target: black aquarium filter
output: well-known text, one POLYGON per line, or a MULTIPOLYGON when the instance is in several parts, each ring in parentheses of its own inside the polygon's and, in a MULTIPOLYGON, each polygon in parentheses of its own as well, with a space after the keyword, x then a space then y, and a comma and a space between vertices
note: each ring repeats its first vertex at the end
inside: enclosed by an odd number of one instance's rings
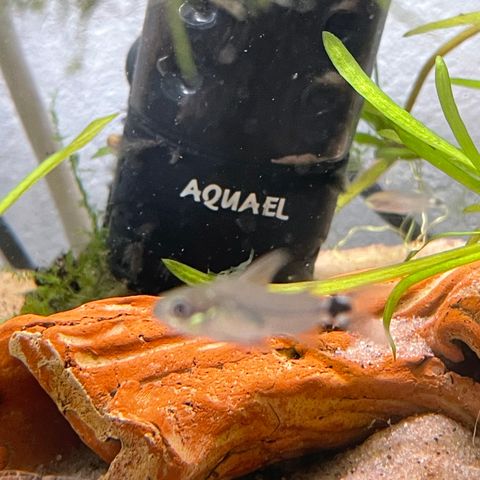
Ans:
POLYGON ((342 187, 346 162, 362 101, 338 74, 329 60, 323 47, 322 31, 330 31, 340 38, 364 69, 371 72, 389 2, 376 0, 194 0, 149 0, 142 36, 129 58, 132 85, 121 153, 109 202, 108 221, 112 271, 138 291, 156 293, 177 283, 161 263, 162 258, 175 259, 204 271, 221 271, 245 261, 252 252, 256 257, 275 248, 285 248, 291 253, 291 261, 280 273, 278 281, 311 279, 315 257, 328 232, 338 195, 342 187))

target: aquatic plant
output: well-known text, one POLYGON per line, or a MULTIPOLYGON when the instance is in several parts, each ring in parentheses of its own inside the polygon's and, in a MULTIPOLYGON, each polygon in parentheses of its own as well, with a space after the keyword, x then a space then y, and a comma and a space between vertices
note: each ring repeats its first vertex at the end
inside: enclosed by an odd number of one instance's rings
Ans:
MULTIPOLYGON (((111 273, 107 261, 107 251, 105 239, 105 230, 99 228, 92 217, 93 230, 90 234, 90 240, 85 249, 76 256, 70 251, 58 258, 51 267, 37 270, 33 275, 38 288, 26 295, 22 313, 32 313, 48 315, 57 311, 73 308, 87 301, 112 296, 125 295, 128 291, 124 284, 115 279, 111 273)), ((92 121, 71 143, 47 158, 35 169, 13 188, 0 202, 0 216, 6 211, 30 188, 38 181, 44 177, 62 162, 72 157, 78 151, 92 141, 117 115, 113 114, 92 121)))
MULTIPOLYGON (((401 147, 405 147, 475 193, 480 193, 480 155, 461 117, 452 92, 452 84, 446 64, 441 56, 436 55, 434 59, 437 93, 445 117, 459 145, 455 146, 433 132, 412 116, 409 112, 430 68, 431 60, 424 66, 414 86, 405 108, 400 107, 381 90, 362 70, 353 57, 336 37, 325 31, 324 36, 325 47, 334 65, 346 81, 367 101, 370 108, 388 130, 387 139, 393 139, 401 147)), ((387 301, 384 314, 384 325, 395 354, 395 347, 389 332, 390 323, 396 305, 403 294, 410 286, 428 277, 480 259, 480 251, 477 232, 470 232, 472 237, 467 246, 459 249, 455 258, 445 258, 440 254, 430 257, 437 262, 422 270, 412 269, 397 285, 387 301)), ((444 46, 440 50, 446 53, 462 43, 467 39, 480 32, 480 12, 470 13, 431 23, 410 31, 407 35, 419 34, 442 28, 448 28, 460 25, 472 25, 462 32, 447 43, 448 48, 444 46)), ((381 145, 382 141, 380 137, 374 137, 377 145, 381 145)))
MULTIPOLYGON (((339 72, 366 101, 363 117, 373 129, 373 133, 359 132, 356 137, 356 143, 375 147, 378 161, 354 180, 339 200, 338 209, 342 208, 358 194, 373 183, 398 160, 424 159, 474 193, 480 193, 480 155, 459 113, 452 91, 452 85, 474 88, 480 88, 480 81, 474 79, 450 78, 447 66, 441 55, 433 55, 421 70, 404 109, 390 98, 365 74, 352 56, 338 39, 331 34, 325 32, 324 39, 326 49, 333 63, 339 72), (427 75, 434 65, 436 70, 436 86, 443 112, 458 142, 459 148, 438 135, 409 113, 421 89, 427 75)), ((404 263, 324 281, 315 281, 269 286, 273 291, 288 292, 308 290, 315 294, 330 294, 393 279, 401 279, 387 301, 384 316, 384 324, 395 355, 395 346, 389 332, 390 323, 396 304, 407 288, 424 279, 445 271, 480 259, 479 231, 465 232, 447 232, 439 236, 471 236, 470 240, 466 246, 420 259, 413 258, 415 251, 404 263)), ((94 267, 109 270, 105 262, 103 232, 97 231, 92 241, 92 249, 85 252, 86 257, 74 259, 69 253, 38 280, 44 287, 65 284, 74 294, 80 284, 77 279, 85 270, 93 271, 94 267), (64 271, 76 269, 78 273, 70 275, 64 271), (89 262, 88 255, 97 260, 89 262)), ((79 148, 87 143, 113 117, 105 117, 94 122, 70 145, 48 159, 0 202, 0 215, 31 185, 79 148)), ((480 31, 480 12, 468 14, 432 23, 411 31, 409 35, 423 33, 434 29, 465 25, 470 26, 435 52, 444 55, 480 31)), ((211 281, 215 274, 201 272, 172 260, 164 260, 165 266, 179 278, 189 284, 211 281)), ((47 304, 53 309, 65 308, 97 297, 92 288, 89 293, 77 295, 74 301, 59 302, 48 300, 41 305, 33 300, 28 308, 37 312, 47 304)), ((471 205, 464 212, 475 212, 480 209, 479 205, 471 205)), ((192 79, 195 75, 195 70, 187 66, 192 79)), ((116 286, 112 286, 111 292, 116 291, 116 286)), ((87 279, 86 284, 91 286, 91 281, 87 279)))
MULTIPOLYGON (((422 68, 405 108, 398 105, 379 88, 361 68, 339 39, 330 33, 324 32, 325 48, 335 67, 344 78, 367 101, 363 116, 374 129, 375 134, 359 133, 356 137, 356 141, 376 147, 379 159, 373 166, 359 176, 339 198, 339 209, 344 206, 363 190, 374 183, 396 160, 417 158, 424 159, 453 179, 475 193, 480 194, 480 155, 461 117, 452 92, 452 84, 479 88, 480 81, 459 79, 452 82, 445 62, 439 54, 434 57, 437 92, 443 112, 459 144, 459 148, 438 135, 412 116, 409 112, 430 69, 430 61, 422 68)), ((397 303, 408 288, 421 281, 435 275, 466 264, 480 260, 479 231, 465 232, 448 232, 435 236, 471 236, 470 240, 466 246, 419 259, 412 259, 412 255, 403 263, 344 276, 340 278, 322 281, 301 282, 284 285, 271 285, 272 290, 287 292, 306 290, 318 295, 335 293, 394 279, 400 279, 387 301, 384 313, 384 325, 394 356, 396 348, 390 333, 390 324, 397 303)), ((425 25, 408 33, 410 35, 428 32, 435 29, 464 25, 471 25, 467 30, 455 37, 439 50, 446 53, 480 31, 480 12, 474 12, 425 25)), ((175 261, 165 259, 164 263, 171 272, 186 283, 192 284, 210 281, 213 275, 203 273, 175 261)), ((477 211, 476 205, 471 207, 471 211, 477 211)))
POLYGON ((0 200, 0 215, 4 214, 27 190, 44 177, 65 160, 92 141, 105 127, 109 123, 118 115, 114 114, 99 118, 91 122, 73 141, 63 148, 48 157, 36 168, 14 187, 4 198, 0 200))
POLYGON ((56 259, 52 266, 45 269, 39 269, 34 274, 34 279, 38 287, 26 295, 24 304, 21 310, 21 314, 32 313, 43 315, 48 315, 59 311, 72 309, 89 301, 110 297, 122 296, 127 295, 129 291, 126 286, 112 275, 108 263, 108 250, 106 246, 106 229, 99 229, 92 233, 90 241, 82 252, 77 257, 70 251, 56 259))

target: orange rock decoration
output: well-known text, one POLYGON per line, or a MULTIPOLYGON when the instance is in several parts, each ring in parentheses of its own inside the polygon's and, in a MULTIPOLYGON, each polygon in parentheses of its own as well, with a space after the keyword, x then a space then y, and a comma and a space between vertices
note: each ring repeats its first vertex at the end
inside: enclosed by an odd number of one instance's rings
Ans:
POLYGON ((432 315, 431 321, 425 324, 422 333, 435 354, 439 357, 451 368, 478 381, 480 381, 480 262, 449 272, 441 282, 442 289, 437 288, 444 293, 445 298, 432 315))
POLYGON ((9 321, 4 324, 0 325, 0 470, 4 468, 32 469, 41 464, 47 463, 59 455, 66 454, 81 443, 78 437, 65 419, 58 411, 55 405, 22 363, 9 355, 8 343, 13 332, 26 328, 32 331, 45 328, 45 322, 44 318, 27 315, 9 321), (39 320, 42 327, 37 327, 39 320))
MULTIPOLYGON (((442 317, 442 308, 452 300, 441 288, 441 279, 433 289, 427 284, 415 291, 401 307, 402 316, 393 320, 393 332, 398 348, 398 360, 394 362, 388 348, 344 332, 316 332, 293 338, 270 338, 263 346, 247 349, 202 338, 188 338, 177 335, 150 316, 156 297, 139 296, 92 302, 74 310, 39 319, 34 327, 26 325, 10 339, 10 352, 26 365, 86 443, 111 465, 105 479, 175 479, 193 480, 236 477, 271 462, 317 449, 338 448, 360 440, 376 429, 411 414, 430 411, 444 413, 473 428, 480 406, 480 385, 471 379, 448 370, 443 362, 434 356, 429 345, 443 345, 443 335, 430 337, 424 333, 442 317), (422 303, 422 291, 431 294, 440 306, 434 313, 422 303), (417 317, 414 311, 422 311, 426 317, 417 317)), ((456 289, 451 295, 462 296, 456 289)))

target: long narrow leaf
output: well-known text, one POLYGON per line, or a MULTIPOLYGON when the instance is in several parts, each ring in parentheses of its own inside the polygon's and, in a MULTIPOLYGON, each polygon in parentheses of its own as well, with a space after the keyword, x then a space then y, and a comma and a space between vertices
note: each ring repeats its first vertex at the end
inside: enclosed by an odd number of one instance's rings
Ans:
POLYGON ((480 213, 480 204, 473 204, 468 206, 463 209, 463 213, 467 214, 474 213, 480 213))
POLYGON ((477 177, 467 173, 460 167, 456 164, 452 162, 451 158, 435 148, 435 147, 418 140, 418 138, 400 128, 397 128, 397 132, 405 145, 409 148, 417 153, 422 158, 428 161, 437 168, 445 173, 474 192, 480 194, 480 181, 477 177))
POLYGON ((385 267, 373 269, 363 272, 346 275, 336 278, 320 281, 294 283, 285 285, 272 285, 272 289, 278 291, 295 291, 308 290, 315 294, 322 295, 348 291, 356 288, 401 278, 434 266, 450 260, 462 258, 469 255, 480 254, 480 244, 472 245, 458 248, 421 258, 385 267))
POLYGON ((404 34, 405 37, 421 34, 429 32, 440 29, 450 28, 467 25, 480 25, 480 12, 477 11, 466 14, 461 14, 457 16, 429 23, 413 29, 404 34))
POLYGON ((362 173, 348 186, 347 190, 338 197, 337 206, 337 213, 348 204, 364 190, 374 184, 393 164, 393 160, 380 158, 372 166, 362 173))
POLYGON ((391 129, 382 129, 377 132, 381 137, 401 145, 401 140, 395 130, 391 129))
POLYGON ((386 147, 377 149, 376 153, 378 157, 388 160, 394 161, 399 159, 403 159, 408 160, 418 159, 419 157, 417 153, 413 152, 408 148, 402 147, 386 147))
POLYGON ((188 285, 194 285, 203 283, 207 283, 215 278, 214 274, 202 272, 192 267, 186 265, 180 262, 170 259, 162 259, 162 261, 168 270, 176 277, 180 280, 188 285))
POLYGON ((355 135, 354 139, 356 143, 363 145, 383 146, 385 143, 382 139, 370 134, 362 132, 357 132, 355 135))
MULTIPOLYGON (((285 284, 270 284, 271 291, 290 293, 309 290, 312 294, 325 295, 342 292, 369 285, 397 279, 434 266, 453 259, 457 259, 474 254, 480 254, 480 244, 462 247, 402 263, 347 275, 327 280, 298 282, 285 284)), ((207 274, 173 260, 162 260, 167 268, 178 278, 186 283, 191 285, 208 282, 215 278, 215 274, 207 274)))
POLYGON ((95 120, 90 123, 70 144, 50 156, 46 159, 11 190, 0 202, 0 215, 3 215, 7 209, 11 206, 31 187, 37 182, 49 173, 63 161, 68 158, 74 153, 82 148, 90 142, 97 135, 118 115, 113 114, 95 120))
POLYGON ((368 123, 376 132, 382 131, 381 130, 390 128, 388 120, 374 107, 366 100, 361 113, 361 119, 368 123))
POLYGON ((454 85, 470 88, 476 89, 480 89, 480 80, 473 79, 457 78, 453 77, 455 78, 451 78, 451 83, 454 85))
POLYGON ((473 262, 480 260, 480 250, 473 253, 456 258, 450 259, 429 267, 410 275, 403 279, 395 286, 387 300, 384 311, 383 321, 385 330, 394 356, 396 352, 396 348, 390 333, 391 320, 397 305, 404 293, 412 286, 430 277, 473 262))
POLYGON ((437 57, 436 62, 436 85, 438 97, 446 119, 449 124, 454 135, 464 152, 472 161, 476 165, 476 169, 480 171, 480 154, 475 145, 468 131, 466 126, 461 117, 452 91, 450 77, 447 66, 442 57, 437 57))
POLYGON ((324 42, 328 55, 339 72, 352 87, 370 103, 379 110, 395 125, 407 133, 409 138, 413 137, 416 141, 406 145, 413 150, 423 156, 423 152, 428 151, 437 152, 437 156, 433 155, 424 158, 462 184, 480 194, 480 177, 470 159, 457 148, 436 134, 399 106, 376 85, 361 68, 339 39, 329 32, 323 32, 324 42), (443 161, 438 162, 437 158, 440 153, 443 161), (449 163, 448 170, 445 169, 447 158, 449 163), (415 146, 422 146, 419 152, 415 146))

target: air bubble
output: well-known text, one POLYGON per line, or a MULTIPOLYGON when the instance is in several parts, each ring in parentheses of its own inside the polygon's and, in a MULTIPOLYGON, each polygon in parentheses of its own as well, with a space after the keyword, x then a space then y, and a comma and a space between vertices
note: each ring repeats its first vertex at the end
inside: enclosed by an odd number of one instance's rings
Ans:
POLYGON ((186 24, 192 27, 199 29, 204 29, 211 28, 216 23, 217 13, 217 9, 212 7, 201 10, 198 9, 193 6, 187 1, 180 6, 179 11, 180 16, 186 24))
POLYGON ((185 97, 193 95, 198 91, 201 86, 202 82, 200 77, 196 80, 194 85, 189 85, 182 79, 181 75, 177 74, 169 73, 162 78, 162 86, 164 94, 173 101, 177 102, 181 100, 185 97))

